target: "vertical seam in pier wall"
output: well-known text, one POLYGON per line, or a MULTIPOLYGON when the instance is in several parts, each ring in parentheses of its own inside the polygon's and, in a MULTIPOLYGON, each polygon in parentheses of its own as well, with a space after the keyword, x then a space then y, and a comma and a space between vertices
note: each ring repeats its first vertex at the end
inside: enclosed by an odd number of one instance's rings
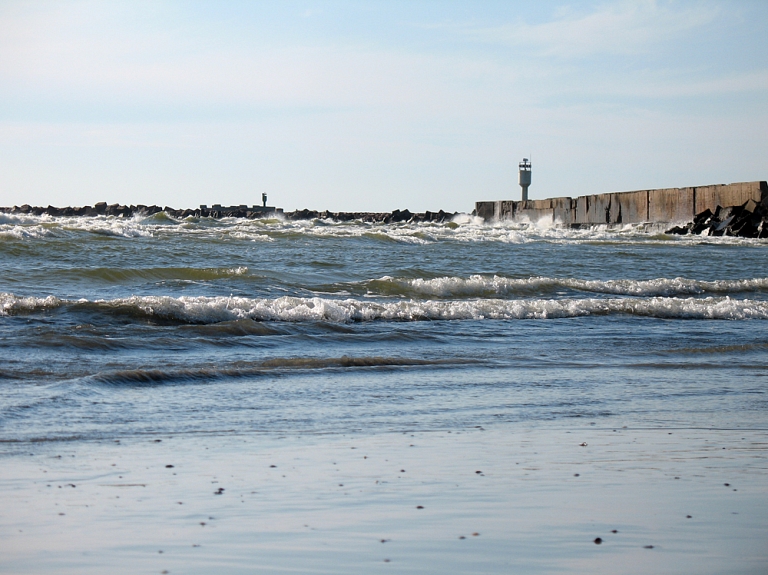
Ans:
POLYGON ((646 221, 650 221, 650 191, 646 191, 646 221))

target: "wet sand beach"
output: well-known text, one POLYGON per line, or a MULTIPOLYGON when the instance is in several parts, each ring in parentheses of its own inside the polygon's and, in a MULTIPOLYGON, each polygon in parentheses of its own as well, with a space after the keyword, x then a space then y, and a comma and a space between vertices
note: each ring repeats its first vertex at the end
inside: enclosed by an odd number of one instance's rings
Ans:
POLYGON ((564 573, 764 573, 768 565, 765 534, 768 521, 768 432, 706 429, 606 429, 589 426, 504 426, 433 432, 287 436, 245 435, 147 436, 100 442, 47 442, 23 445, 28 454, 7 443, 0 473, 0 571, 8 573, 280 573, 564 573))

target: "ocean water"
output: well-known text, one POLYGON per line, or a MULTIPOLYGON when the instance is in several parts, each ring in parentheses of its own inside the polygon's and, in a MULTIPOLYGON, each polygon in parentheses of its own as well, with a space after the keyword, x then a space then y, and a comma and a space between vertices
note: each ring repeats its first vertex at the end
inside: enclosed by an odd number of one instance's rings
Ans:
POLYGON ((719 573, 768 571, 768 243, 760 240, 675 236, 649 226, 572 230, 518 223, 486 224, 465 215, 445 224, 374 224, 315 221, 174 219, 160 214, 146 218, 59 218, 0 215, 0 572, 99 572, 117 561, 125 572, 396 572, 400 573, 617 572, 719 573))

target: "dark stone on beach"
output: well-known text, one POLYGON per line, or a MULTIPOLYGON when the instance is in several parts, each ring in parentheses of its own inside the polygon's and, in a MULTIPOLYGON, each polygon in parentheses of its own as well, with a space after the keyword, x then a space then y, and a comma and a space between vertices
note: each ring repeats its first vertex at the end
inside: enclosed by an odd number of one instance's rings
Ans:
POLYGON ((600 544, 604 541, 599 537, 598 537, 594 539, 594 543, 599 545, 600 544))
POLYGON ((169 464, 164 467, 168 468, 174 468, 174 465, 169 464))

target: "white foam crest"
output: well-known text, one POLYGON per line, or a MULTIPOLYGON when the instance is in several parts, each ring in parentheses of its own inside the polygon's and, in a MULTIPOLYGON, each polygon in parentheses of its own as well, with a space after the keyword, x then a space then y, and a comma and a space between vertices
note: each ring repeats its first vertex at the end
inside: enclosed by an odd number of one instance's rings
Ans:
POLYGON ((352 237, 367 237, 375 239, 389 240, 401 243, 420 244, 420 245, 432 243, 438 239, 433 235, 427 225, 421 224, 401 224, 365 223, 360 222, 350 223, 319 223, 315 221, 305 221, 294 227, 288 224, 289 231, 300 231, 307 235, 321 237, 347 238, 352 237))
POLYGON ((64 300, 51 296, 43 298, 18 296, 8 293, 0 293, 0 315, 66 305, 90 304, 109 309, 133 309, 151 316, 195 323, 215 323, 237 319, 250 319, 261 321, 303 322, 308 321, 338 322, 446 320, 471 320, 552 319, 596 315, 613 315, 620 314, 664 318, 740 320, 747 319, 768 319, 768 301, 734 299, 729 297, 683 298, 604 298, 443 300, 378 302, 369 300, 289 297, 270 299, 231 297, 208 297, 134 296, 109 300, 64 300))
POLYGON ((451 221, 459 225, 464 225, 469 224, 480 225, 484 224, 484 219, 479 216, 474 216, 470 214, 464 213, 459 213, 452 217, 451 221))
POLYGON ((587 292, 635 296, 664 296, 713 293, 738 293, 768 290, 768 278, 705 281, 682 278, 660 278, 648 280, 585 280, 569 278, 532 277, 528 278, 509 278, 496 275, 492 276, 474 275, 467 278, 459 277, 445 277, 426 279, 400 279, 384 276, 379 281, 393 284, 401 287, 408 291, 426 295, 446 297, 455 296, 479 296, 491 294, 506 295, 515 293, 564 288, 587 292))
POLYGON ((49 237, 61 237, 80 231, 103 235, 118 237, 151 237, 153 228, 157 227, 143 223, 143 216, 137 215, 131 218, 119 218, 111 216, 97 216, 93 217, 81 216, 54 217, 44 214, 40 216, 24 215, 26 216, 6 215, 4 220, 0 222, 0 235, 20 239, 29 239, 49 237))
POLYGON ((25 214, 11 214, 2 212, 4 213, 0 213, 0 225, 14 225, 35 224, 40 223, 41 217, 29 216, 25 214))
POLYGON ((63 235, 62 230, 46 226, 38 225, 0 225, 0 237, 19 239, 27 239, 51 237, 58 237, 63 235))
POLYGON ((20 296, 10 293, 0 293, 0 315, 7 315, 11 312, 18 311, 30 311, 43 308, 50 308, 57 307, 63 304, 65 300, 61 300, 53 296, 48 296, 43 298, 39 297, 28 297, 20 296))
POLYGON ((153 227, 142 222, 142 217, 138 215, 131 218, 101 217, 86 218, 88 217, 82 217, 73 222, 63 222, 65 229, 81 230, 96 234, 118 237, 124 237, 128 238, 137 237, 153 237, 153 227))
POLYGON ((272 299, 255 299, 235 297, 204 297, 134 296, 130 298, 99 302, 111 306, 132 306, 150 315, 193 322, 210 323, 248 318, 263 321, 286 321, 291 322, 314 321, 349 322, 382 320, 397 321, 439 320, 528 319, 568 318, 581 316, 624 314, 664 318, 719 319, 768 319, 768 302, 763 301, 708 297, 704 298, 655 298, 526 299, 510 300, 488 299, 449 301, 443 300, 380 302, 366 300, 287 297, 272 299))
POLYGON ((275 240, 273 238, 263 233, 254 232, 248 231, 233 231, 227 235, 232 238, 263 242, 272 242, 275 240))

